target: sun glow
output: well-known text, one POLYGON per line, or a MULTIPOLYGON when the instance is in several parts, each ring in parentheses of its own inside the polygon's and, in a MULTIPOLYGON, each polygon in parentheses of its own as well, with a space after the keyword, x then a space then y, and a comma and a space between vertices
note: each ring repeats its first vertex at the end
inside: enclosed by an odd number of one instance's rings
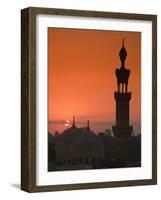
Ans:
POLYGON ((71 126, 70 125, 70 121, 69 120, 65 120, 64 126, 67 127, 71 126))

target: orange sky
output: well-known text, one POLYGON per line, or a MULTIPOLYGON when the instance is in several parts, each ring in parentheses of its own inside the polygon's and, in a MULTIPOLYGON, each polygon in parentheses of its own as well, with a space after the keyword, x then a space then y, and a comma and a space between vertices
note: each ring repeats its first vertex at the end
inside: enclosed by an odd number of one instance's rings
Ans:
MULTIPOLYGON (((122 43, 122 38, 125 38, 125 46, 127 50, 126 68, 130 68, 131 72, 129 80, 129 89, 132 93, 132 98, 130 102, 130 121, 134 126, 134 130, 139 131, 140 127, 141 111, 141 33, 137 32, 125 32, 107 31, 89 30, 71 29, 49 28, 48 31, 48 122, 56 121, 60 124, 65 120, 71 120, 74 114, 79 122, 89 119, 91 123, 104 122, 111 122, 111 124, 115 124, 115 107, 114 92, 116 89, 116 82, 115 69, 120 67, 119 53, 122 43)), ((50 125, 48 130, 53 131, 50 125)))

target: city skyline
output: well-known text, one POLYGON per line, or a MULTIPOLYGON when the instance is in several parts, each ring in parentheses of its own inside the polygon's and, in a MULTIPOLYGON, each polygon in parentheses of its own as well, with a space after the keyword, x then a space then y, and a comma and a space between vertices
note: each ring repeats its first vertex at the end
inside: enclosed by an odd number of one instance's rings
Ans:
MULTIPOLYGON (((64 120, 50 121, 48 123, 48 129, 51 134, 54 134, 56 132, 62 133, 63 131, 72 126, 72 118, 64 120), (67 122, 68 120, 68 124, 67 122), (66 125, 67 124, 69 125, 66 125)), ((111 131, 111 128, 114 123, 114 121, 101 121, 103 120, 97 121, 92 121, 88 120, 90 121, 90 125, 91 129, 92 130, 97 134, 99 132, 103 132, 107 129, 110 129, 111 131)), ((131 123, 134 127, 134 135, 137 135, 141 133, 141 125, 139 121, 131 121, 131 123)), ((76 118, 76 124, 78 128, 86 127, 87 125, 87 120, 85 119, 81 120, 81 117, 79 118, 80 117, 76 118)))

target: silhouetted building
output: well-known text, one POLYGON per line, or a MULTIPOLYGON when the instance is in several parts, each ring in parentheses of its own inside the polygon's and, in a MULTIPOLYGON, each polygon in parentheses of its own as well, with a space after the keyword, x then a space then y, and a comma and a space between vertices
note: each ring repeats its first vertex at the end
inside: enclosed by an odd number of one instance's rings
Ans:
POLYGON ((102 144, 102 142, 98 137, 90 128, 89 123, 89 119, 87 122, 87 127, 80 127, 82 128, 77 127, 75 121, 75 117, 73 117, 73 121, 72 126, 64 131, 58 136, 54 142, 55 142, 56 158, 56 166, 55 170, 64 170, 87 169, 98 168, 99 165, 100 167, 100 163, 104 158, 104 148, 102 144))
POLYGON ((55 137, 49 133, 48 134, 48 170, 51 171, 49 170, 54 170, 55 169, 56 161, 56 154, 55 145, 55 141, 54 140, 56 136, 55 137))
POLYGON ((106 129, 105 131, 105 135, 108 136, 112 136, 112 132, 111 129, 106 129))

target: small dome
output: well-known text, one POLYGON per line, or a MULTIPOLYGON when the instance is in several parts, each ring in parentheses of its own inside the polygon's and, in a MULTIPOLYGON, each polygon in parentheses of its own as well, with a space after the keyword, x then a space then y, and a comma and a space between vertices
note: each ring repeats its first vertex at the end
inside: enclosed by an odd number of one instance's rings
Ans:
POLYGON ((123 38, 122 47, 123 48, 121 48, 119 53, 120 59, 123 63, 124 62, 126 58, 127 54, 126 48, 124 46, 124 40, 123 38))
POLYGON ((122 47, 119 53, 120 58, 126 58, 127 54, 126 48, 124 47, 122 47))

